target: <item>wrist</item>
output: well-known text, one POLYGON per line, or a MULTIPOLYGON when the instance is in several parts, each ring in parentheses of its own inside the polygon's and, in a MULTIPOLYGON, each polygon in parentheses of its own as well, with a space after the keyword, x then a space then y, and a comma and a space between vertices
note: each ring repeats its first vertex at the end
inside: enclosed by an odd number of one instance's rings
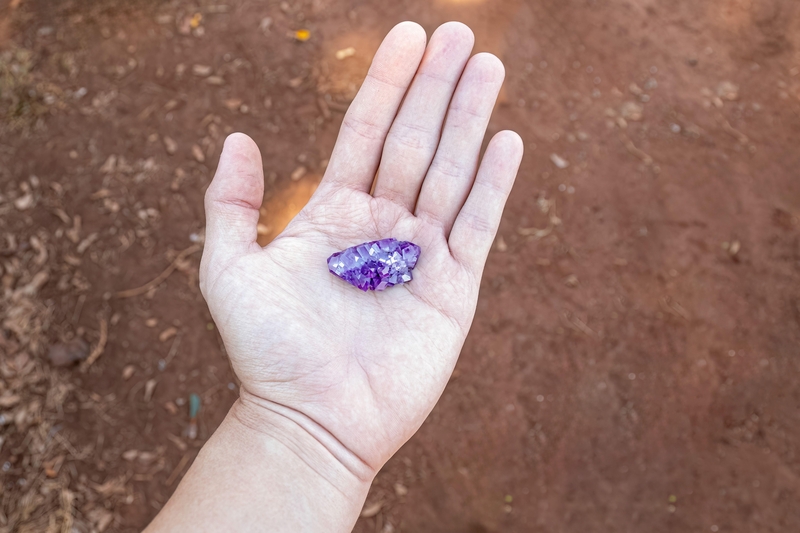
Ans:
POLYGON ((355 474, 341 461, 315 435, 316 429, 306 430, 303 421, 296 423, 291 413, 287 415, 268 407, 244 392, 221 425, 205 445, 171 499, 149 527, 148 533, 175 531, 220 531, 220 524, 226 524, 222 530, 248 532, 262 531, 279 532, 311 531, 350 532, 361 510, 374 474, 367 471, 355 474))
POLYGON ((242 386, 239 400, 233 405, 230 413, 231 417, 242 429, 262 438, 269 439, 279 444, 308 467, 309 471, 320 477, 326 482, 340 490, 347 491, 363 489, 365 495, 378 472, 345 446, 332 434, 311 418, 296 410, 256 396, 248 392, 246 388, 242 386))

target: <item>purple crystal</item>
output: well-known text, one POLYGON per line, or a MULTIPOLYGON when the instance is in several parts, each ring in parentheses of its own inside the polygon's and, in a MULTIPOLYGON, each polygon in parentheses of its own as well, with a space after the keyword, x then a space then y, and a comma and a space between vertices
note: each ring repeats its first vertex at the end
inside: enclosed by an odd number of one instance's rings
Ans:
POLYGON ((407 282, 412 280, 411 272, 414 268, 420 255, 420 247, 413 243, 390 238, 381 240, 363 243, 336 253, 330 256, 327 261, 330 272, 363 291, 372 290, 381 291, 389 287, 407 282))

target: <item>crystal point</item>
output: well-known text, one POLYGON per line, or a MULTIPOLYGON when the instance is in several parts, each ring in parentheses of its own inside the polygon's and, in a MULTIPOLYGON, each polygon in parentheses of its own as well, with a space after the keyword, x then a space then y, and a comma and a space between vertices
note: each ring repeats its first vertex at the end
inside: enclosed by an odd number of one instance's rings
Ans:
POLYGON ((381 291, 392 286, 408 282, 412 280, 411 272, 415 267, 420 255, 420 247, 413 243, 390 238, 363 243, 333 254, 329 257, 327 262, 330 272, 363 291, 374 290, 381 291))

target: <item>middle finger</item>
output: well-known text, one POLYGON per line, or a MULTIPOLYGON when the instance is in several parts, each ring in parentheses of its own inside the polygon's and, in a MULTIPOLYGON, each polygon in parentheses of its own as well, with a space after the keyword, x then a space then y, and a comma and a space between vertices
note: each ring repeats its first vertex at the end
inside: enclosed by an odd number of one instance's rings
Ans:
POLYGON ((437 148, 445 115, 459 79, 470 55, 474 41, 473 33, 466 25, 456 22, 450 22, 439 27, 431 37, 419 69, 386 139, 374 191, 374 196, 388 199, 413 210, 423 180, 437 148))

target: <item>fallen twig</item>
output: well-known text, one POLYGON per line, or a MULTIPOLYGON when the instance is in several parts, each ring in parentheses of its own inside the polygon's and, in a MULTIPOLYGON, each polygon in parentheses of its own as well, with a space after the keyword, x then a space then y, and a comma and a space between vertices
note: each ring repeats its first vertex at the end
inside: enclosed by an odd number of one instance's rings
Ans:
POLYGON ((190 255, 202 249, 201 245, 195 244, 180 252, 170 265, 157 277, 144 285, 133 289, 126 290, 116 293, 115 297, 120 298, 128 298, 137 296, 146 293, 153 288, 156 287, 165 281, 177 267, 181 261, 190 255))
POLYGON ((724 118, 720 113, 717 117, 721 123, 724 131, 735 137, 741 144, 748 144, 749 138, 743 133, 732 126, 728 120, 724 118))
POLYGON ((645 165, 651 165, 653 162, 653 158, 648 154, 635 146, 633 142, 628 136, 624 134, 620 134, 620 137, 628 151, 641 159, 645 165))
POLYGON ((681 305, 674 301, 671 297, 667 296, 660 299, 659 302, 661 306, 664 311, 684 319, 685 320, 689 320, 690 318, 688 313, 681 305))
POLYGON ((77 324, 81 314, 82 309, 86 299, 86 294, 81 294, 78 299, 76 306, 71 319, 72 324, 77 324))
POLYGON ((598 333, 588 327, 586 323, 581 320, 570 312, 566 312, 562 315, 568 326, 591 337, 597 337, 598 333))
POLYGON ((68 440, 58 433, 55 433, 54 436, 55 440, 59 442, 62 446, 70 455, 72 459, 80 461, 84 458, 84 454, 77 451, 74 447, 68 440))
POLYGON ((169 364, 176 354, 181 341, 182 334, 178 333, 175 337, 172 344, 167 356, 164 360, 163 367, 161 370, 165 369, 168 364, 169 364))
POLYGON ((542 200, 548 203, 546 205, 546 211, 548 218, 547 226, 544 228, 538 228, 534 227, 528 228, 517 228, 517 232, 522 236, 531 237, 538 240, 547 236, 553 231, 555 227, 561 224, 561 219, 557 216, 556 209, 556 199, 551 200, 542 200))
POLYGON ((100 318, 100 337, 97 343, 87 359, 85 360, 81 366, 81 372, 85 373, 88 369, 103 353, 107 341, 108 327, 108 321, 104 318, 100 318))
POLYGON ((165 483, 169 487, 180 475, 183 471, 189 461, 192 452, 190 451, 185 453, 175 468, 167 479, 165 483))
POLYGON ((533 227, 534 228, 518 228, 518 233, 523 236, 529 236, 535 239, 540 239, 547 236, 552 232, 554 228, 553 224, 548 221, 548 224, 546 228, 541 229, 533 227))

